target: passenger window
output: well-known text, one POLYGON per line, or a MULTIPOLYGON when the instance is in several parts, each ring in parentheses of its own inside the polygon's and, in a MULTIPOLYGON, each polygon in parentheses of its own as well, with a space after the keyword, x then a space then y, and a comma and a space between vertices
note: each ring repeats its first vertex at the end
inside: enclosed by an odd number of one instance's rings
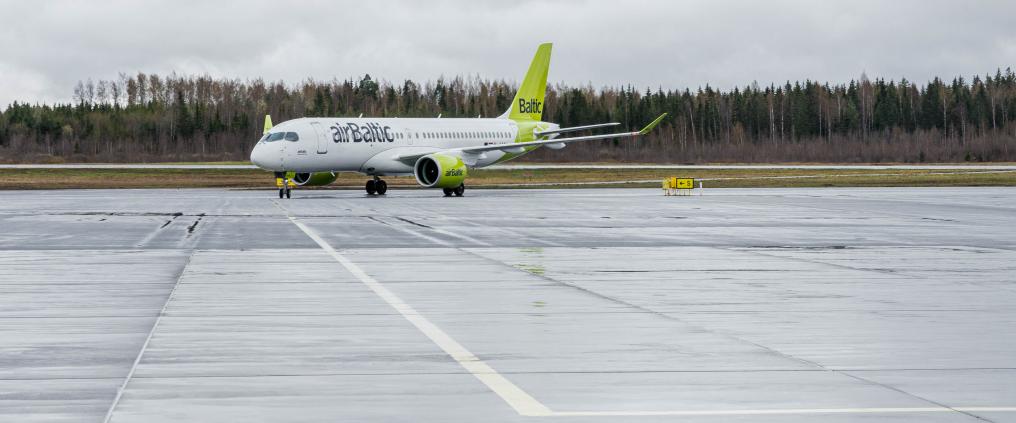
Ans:
POLYGON ((299 140, 299 135, 295 132, 286 132, 285 135, 285 140, 294 142, 299 140))
POLYGON ((277 133, 273 133, 269 134, 269 136, 266 141, 269 142, 277 141, 282 139, 286 136, 284 132, 275 132, 277 133))

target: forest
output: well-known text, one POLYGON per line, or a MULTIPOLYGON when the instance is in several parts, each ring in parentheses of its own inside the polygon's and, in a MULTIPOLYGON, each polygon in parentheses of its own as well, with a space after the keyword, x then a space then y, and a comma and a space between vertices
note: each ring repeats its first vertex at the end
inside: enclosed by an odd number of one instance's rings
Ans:
MULTIPOLYGON (((543 119, 567 126, 619 121, 623 128, 639 128, 664 111, 670 113, 666 121, 649 136, 638 139, 573 144, 563 151, 539 150, 519 160, 563 162, 744 163, 807 162, 897 162, 902 163, 1016 161, 1016 75, 1008 69, 968 79, 957 77, 950 82, 937 78, 924 84, 860 77, 847 83, 791 82, 763 86, 754 83, 724 91, 708 86, 684 90, 555 85, 548 87, 543 119)), ((139 162, 244 161, 261 133, 264 114, 270 114, 275 122, 306 116, 443 117, 495 117, 508 107, 516 89, 511 83, 472 77, 455 77, 420 83, 409 80, 397 85, 370 77, 328 81, 306 80, 298 84, 192 76, 122 73, 112 80, 80 81, 73 91, 72 102, 61 104, 13 103, 0 110, 0 162, 139 162)))

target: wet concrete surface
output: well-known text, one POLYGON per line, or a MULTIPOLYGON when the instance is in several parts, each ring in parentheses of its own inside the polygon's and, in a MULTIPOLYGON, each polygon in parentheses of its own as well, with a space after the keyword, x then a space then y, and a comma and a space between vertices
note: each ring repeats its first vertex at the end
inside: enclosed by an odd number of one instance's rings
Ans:
POLYGON ((884 189, 712 189, 697 197, 663 197, 658 190, 470 190, 465 198, 445 198, 430 190, 391 191, 387 197, 368 197, 355 191, 297 191, 291 200, 275 200, 273 191, 201 190, 20 191, 0 206, 0 421, 147 422, 176 421, 814 421, 1016 421, 1016 188, 888 188, 884 189))

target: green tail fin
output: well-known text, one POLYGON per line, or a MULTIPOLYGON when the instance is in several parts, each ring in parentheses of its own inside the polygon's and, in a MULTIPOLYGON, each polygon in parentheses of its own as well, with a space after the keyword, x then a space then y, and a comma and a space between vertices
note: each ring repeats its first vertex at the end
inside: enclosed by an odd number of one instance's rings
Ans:
POLYGON ((263 134, 268 133, 273 126, 272 121, 270 115, 266 114, 264 122, 264 125, 263 134))
POLYGON ((529 68, 509 109, 500 117, 515 120, 541 120, 544 107, 544 100, 546 91, 547 77, 552 47, 552 43, 544 43, 539 46, 529 68))

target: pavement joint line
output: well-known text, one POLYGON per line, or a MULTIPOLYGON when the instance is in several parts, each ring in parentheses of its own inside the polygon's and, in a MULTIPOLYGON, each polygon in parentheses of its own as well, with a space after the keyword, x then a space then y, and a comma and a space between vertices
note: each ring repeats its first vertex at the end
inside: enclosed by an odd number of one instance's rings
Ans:
POLYGON ((289 220, 293 223, 324 250, 398 312, 467 371, 483 383, 522 416, 547 416, 553 414, 550 409, 503 376, 482 360, 477 357, 457 341, 364 271, 357 265, 337 251, 313 230, 298 220, 283 206, 276 201, 272 202, 285 212, 289 220))
POLYGON ((112 418, 113 414, 121 399, 123 394, 134 374, 162 319, 165 315, 169 304, 172 300, 180 281, 185 273, 196 250, 192 249, 183 265, 169 294, 149 332, 131 367, 122 384, 117 388, 117 392, 103 420, 104 423, 109 423, 112 418))
POLYGON ((483 246, 488 247, 492 247, 492 244, 474 238, 469 236, 456 233, 448 231, 443 229, 437 228, 430 229, 438 233, 457 238, 461 239, 483 246))
MULTIPOLYGON (((136 376, 132 379, 191 379, 214 378, 255 378, 288 377, 347 376, 394 376, 460 375, 466 373, 450 371, 441 372, 433 371, 414 372, 408 371, 386 372, 357 372, 323 372, 289 373, 233 374, 199 374, 172 376, 161 375, 149 376, 136 376)), ((523 375, 563 375, 638 374, 689 374, 712 373, 817 373, 825 371, 818 369, 783 369, 711 370, 611 370, 546 370, 518 371, 498 372, 502 374, 523 375)), ((118 379, 114 377, 26 377, 24 378, 0 378, 0 381, 74 380, 101 380, 118 379)), ((863 370, 869 372, 889 372, 932 371, 939 372, 962 371, 999 370, 1016 370, 1012 368, 1000 369, 885 369, 863 370)), ((957 407, 963 409, 970 407, 957 407)))
MULTIPOLYGON (((467 241, 485 247, 492 247, 492 244, 477 239, 469 236, 448 231, 440 228, 429 226, 425 226, 413 221, 396 216, 391 216, 396 219, 412 225, 423 227, 437 233, 467 241)), ((396 225, 390 225, 394 227, 396 225)))
MULTIPOLYGON (((844 270, 859 272, 865 272, 876 273, 896 277, 903 279, 924 279, 922 277, 904 273, 871 268, 861 268, 819 260, 789 255, 785 256, 764 252, 757 248, 738 248, 710 247, 723 250, 740 252, 782 260, 786 260, 832 267, 844 270)), ((785 250, 792 252, 794 250, 785 250)))
POLYGON ((403 227, 394 225, 372 216, 366 217, 370 220, 392 228, 397 230, 432 242, 446 247, 453 248, 452 244, 446 241, 436 238, 414 231, 408 229, 403 227))
POLYGON ((394 216, 389 217, 391 218, 395 218, 396 221, 400 221, 410 225, 412 225, 428 229, 439 234, 447 236, 487 247, 494 247, 491 243, 474 238, 467 235, 457 234, 443 229, 421 224, 407 219, 394 216))
POLYGON ((733 410, 677 410, 643 411, 638 410, 628 411, 563 411, 553 412, 550 416, 559 417, 631 417, 654 416, 741 416, 764 415, 798 415, 821 414, 878 414, 901 413, 922 413, 961 412, 971 417, 982 418, 965 413, 974 412, 1016 412, 1016 406, 991 406, 979 407, 954 407, 950 408, 938 407, 880 407, 846 408, 785 409, 755 409, 733 410))
POLYGON ((482 223, 475 222, 469 219, 460 219, 459 221, 468 225, 482 228, 488 231, 492 230, 512 236, 519 237, 532 242, 543 244, 549 247, 565 247, 565 245, 560 243, 533 237, 523 234, 521 231, 515 232, 499 227, 481 224, 482 223))
MULTIPOLYGON (((974 410, 963 409, 951 406, 941 402, 909 392, 901 388, 885 383, 880 382, 853 374, 845 370, 837 370, 829 368, 832 371, 855 379, 862 382, 882 387, 919 400, 953 411, 963 414, 978 420, 992 422, 991 420, 979 415, 973 414, 974 410)), ((1013 411, 1016 411, 1015 407, 1013 411)))

